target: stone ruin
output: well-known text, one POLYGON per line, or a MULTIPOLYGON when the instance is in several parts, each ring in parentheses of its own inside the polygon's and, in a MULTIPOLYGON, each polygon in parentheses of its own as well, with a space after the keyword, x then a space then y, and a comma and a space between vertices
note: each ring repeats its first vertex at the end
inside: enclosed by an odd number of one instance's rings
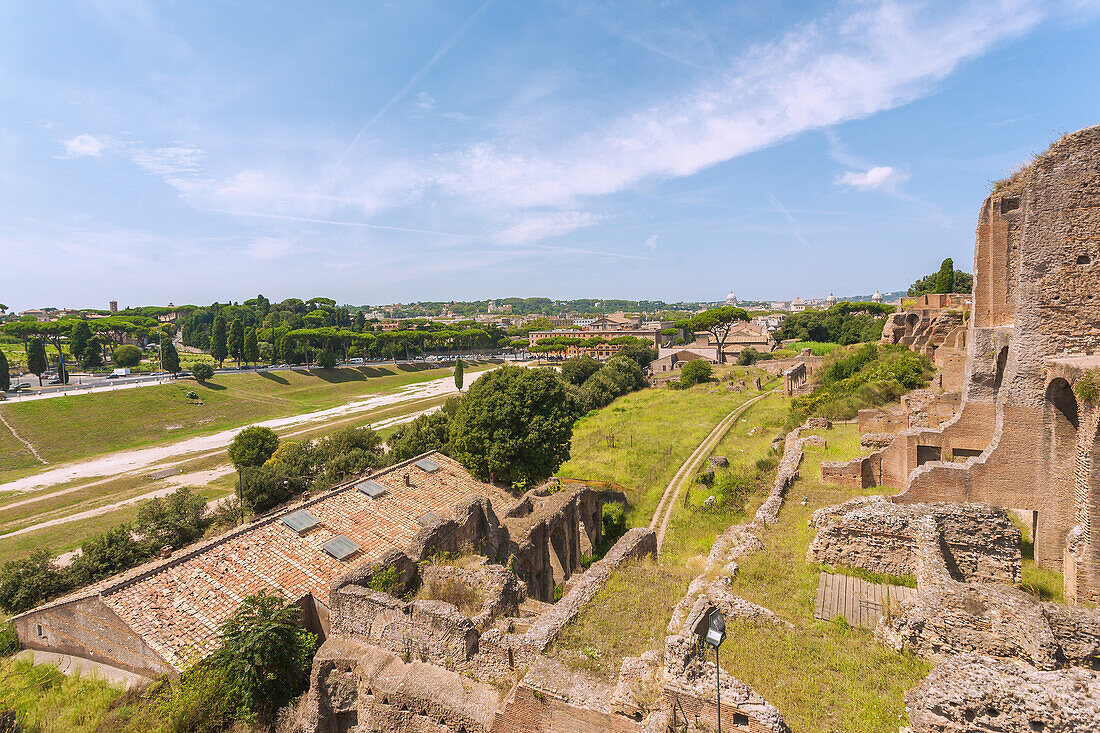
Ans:
MULTIPOLYGON (((592 601, 616 568, 629 560, 656 556, 656 537, 650 529, 630 529, 600 560, 583 570, 579 560, 602 541, 602 503, 622 496, 594 491, 583 484, 552 482, 526 494, 498 519, 488 499, 471 500, 461 505, 454 519, 425 526, 406 552, 392 550, 376 562, 349 572, 330 589, 330 631, 314 660, 309 691, 288 721, 290 729, 311 733, 355 731, 452 731, 506 733, 518 731, 664 732, 686 709, 705 720, 715 715, 713 673, 702 662, 683 659, 682 674, 669 678, 656 651, 625 660, 617 679, 609 682, 569 668, 543 654, 561 631, 592 601), (553 603, 555 587, 564 588, 564 595, 553 603), (674 700, 681 713, 671 711, 674 700)), ((752 731, 787 731, 778 712, 747 687, 733 679, 723 679, 723 712, 727 720, 752 721, 752 731)))
MULTIPOLYGON (((956 415, 942 424, 926 427, 861 421, 861 432, 896 433, 892 443, 850 463, 823 463, 823 479, 836 483, 902 489, 893 501, 906 504, 974 502, 1018 511, 1029 525, 1038 565, 1063 572, 1066 599, 1100 603, 1100 401, 1092 385, 1100 382, 1100 280, 1100 126, 1065 135, 1026 169, 998 186, 982 205, 977 228, 972 305, 967 329, 961 404, 956 415)), ((922 329, 908 330, 892 318, 883 339, 901 342, 931 332, 933 319, 922 329)))
POLYGON ((972 300, 970 295, 950 294, 925 294, 910 302, 905 300, 905 310, 888 315, 881 339, 884 344, 904 344, 913 350, 931 357, 938 368, 935 386, 948 392, 959 393, 963 383, 967 328, 965 321, 970 309, 972 300))

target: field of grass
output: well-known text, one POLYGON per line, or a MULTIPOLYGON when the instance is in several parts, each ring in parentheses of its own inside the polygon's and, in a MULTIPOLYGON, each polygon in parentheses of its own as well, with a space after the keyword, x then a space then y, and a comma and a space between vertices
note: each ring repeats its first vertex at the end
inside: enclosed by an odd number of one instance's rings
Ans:
MULTIPOLYGON (((205 385, 189 380, 169 384, 51 399, 0 405, 4 417, 23 438, 31 442, 45 459, 54 463, 218 431, 266 419, 325 409, 392 388, 449 376, 451 369, 403 366, 220 375, 205 385), (187 392, 195 391, 199 400, 188 399, 187 392)), ((9 459, 7 450, 0 459, 0 482, 26 474, 37 465, 16 442, 9 459)), ((8 434, 0 445, 15 440, 8 434)), ((471 371, 486 367, 474 365, 471 371)))
POLYGON ((694 574, 681 566, 644 561, 625 563, 613 573, 594 599, 584 607, 573 623, 565 627, 548 650, 549 655, 574 668, 585 669, 610 681, 617 675, 624 657, 637 656, 648 649, 662 649, 671 612, 685 592, 694 574), (647 600, 643 605, 638 602, 643 593, 647 600))
POLYGON ((92 733, 114 700, 122 694, 121 689, 98 678, 87 676, 66 676, 51 665, 34 665, 28 660, 10 658, 0 660, 0 710, 11 710, 15 712, 19 730, 46 733, 92 733))
POLYGON ((799 341, 786 348, 793 350, 797 353, 800 353, 802 349, 809 348, 813 356, 824 356, 833 352, 842 347, 839 344, 827 342, 805 341, 799 341))
POLYGON ((891 733, 905 722, 903 693, 918 683, 932 669, 930 664, 913 655, 896 653, 876 642, 870 631, 832 622, 815 621, 812 615, 821 565, 807 562, 805 552, 815 533, 807 523, 813 510, 845 501, 856 495, 878 493, 881 489, 855 490, 820 483, 820 461, 848 458, 858 453, 858 437, 855 426, 845 425, 821 433, 829 443, 826 449, 807 448, 799 479, 792 487, 777 524, 764 534, 765 549, 739 560, 740 571, 733 583, 732 592, 774 611, 795 626, 793 630, 743 623, 731 623, 727 633, 736 643, 723 645, 722 668, 758 691, 781 711, 793 730, 845 733, 891 733))
MULTIPOLYGON (((631 506, 627 513, 628 526, 647 526, 662 493, 680 466, 721 419, 737 406, 756 394, 751 390, 739 393, 727 390, 722 384, 713 382, 682 390, 659 388, 647 389, 624 396, 592 415, 581 418, 575 425, 570 460, 559 469, 558 475, 562 477, 616 482, 626 487, 631 506)), ((733 372, 749 381, 764 372, 742 369, 733 372)))
MULTIPOLYGON (((692 558, 708 555, 717 535, 733 524, 742 523, 756 511, 772 486, 770 475, 759 491, 748 497, 744 508, 720 509, 707 509, 704 504, 711 492, 707 487, 697 484, 689 484, 674 510, 662 549, 662 560, 667 563, 680 565, 687 564, 692 558)), ((710 455, 726 457, 730 463, 730 469, 718 469, 719 473, 750 470, 757 460, 772 455, 779 456, 770 446, 786 416, 788 401, 777 395, 771 395, 748 408, 710 455)))
MULTIPOLYGON (((163 486, 163 481, 154 481, 145 474, 124 476, 90 486, 82 485, 96 480, 83 480, 30 492, 0 494, 0 563, 29 555, 32 550, 43 547, 56 555, 74 549, 90 536, 109 528, 133 520, 137 514, 137 504, 121 507, 94 517, 56 525, 14 536, 2 535, 31 525, 93 509, 154 491, 163 486)), ((419 412, 441 404, 448 397, 438 397, 385 407, 305 429, 299 427, 282 436, 297 440, 313 439, 341 427, 359 427, 383 420, 419 412)), ((229 495, 235 491, 236 474, 229 473, 204 485, 191 487, 195 493, 209 500, 229 495)), ((179 465, 184 473, 202 472, 228 463, 224 449, 197 456, 179 465)), ((378 432, 385 437, 396 428, 386 428, 378 432)))

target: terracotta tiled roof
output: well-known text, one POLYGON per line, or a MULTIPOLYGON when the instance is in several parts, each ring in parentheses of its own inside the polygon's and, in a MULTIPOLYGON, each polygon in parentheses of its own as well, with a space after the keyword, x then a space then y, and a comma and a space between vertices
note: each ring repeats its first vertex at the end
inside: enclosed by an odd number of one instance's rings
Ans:
POLYGON ((385 493, 373 499, 354 488, 365 476, 263 518, 200 545, 187 548, 168 558, 136 568, 48 604, 52 606, 96 594, 158 654, 179 671, 216 650, 218 626, 232 614, 245 597, 264 591, 295 601, 309 593, 323 602, 334 579, 353 567, 371 562, 391 548, 406 549, 421 526, 416 520, 429 511, 448 518, 459 501, 473 495, 488 496, 502 511, 513 501, 504 491, 475 480, 460 464, 440 453, 427 454, 441 468, 429 473, 413 465, 422 455, 369 476, 387 488, 385 493), (360 550, 343 563, 321 550, 323 544, 340 533, 360 546, 360 550), (304 508, 321 521, 300 536, 282 523, 281 518, 304 508))

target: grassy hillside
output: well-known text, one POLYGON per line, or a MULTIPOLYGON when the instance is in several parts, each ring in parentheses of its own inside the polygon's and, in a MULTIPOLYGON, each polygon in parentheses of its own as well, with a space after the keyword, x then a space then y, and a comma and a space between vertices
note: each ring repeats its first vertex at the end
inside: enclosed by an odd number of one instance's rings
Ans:
MULTIPOLYGON (((647 389, 620 398, 607 407, 581 419, 575 424, 570 460, 558 470, 561 477, 617 482, 625 487, 632 506, 628 513, 628 525, 647 526, 664 490, 681 465, 709 433, 730 411, 757 393, 750 390, 738 394, 716 383, 708 383, 680 391, 661 388, 647 389)), ((747 381, 763 373, 758 370, 737 369, 735 374, 746 375, 747 381)))
MULTIPOLYGON (((31 442, 45 459, 54 463, 227 429, 261 420, 329 408, 396 387, 450 376, 451 368, 426 368, 403 365, 303 372, 289 371, 219 375, 205 386, 190 379, 164 385, 0 405, 0 413, 23 438, 31 442), (198 400, 188 399, 188 391, 196 392, 198 400)), ((0 438, 0 481, 9 480, 38 465, 9 433, 0 438), (13 450, 1 450, 12 442, 13 450)))

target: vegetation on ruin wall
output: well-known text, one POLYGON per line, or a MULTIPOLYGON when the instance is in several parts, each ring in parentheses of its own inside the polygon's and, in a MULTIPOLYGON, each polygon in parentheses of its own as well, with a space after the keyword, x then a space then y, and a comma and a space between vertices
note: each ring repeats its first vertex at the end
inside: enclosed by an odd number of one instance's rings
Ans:
MULTIPOLYGON (((25 439, 31 442, 45 459, 54 463, 227 429, 267 419, 333 407, 354 398, 399 386, 451 376, 451 370, 400 365, 326 371, 288 371, 218 375, 206 385, 189 380, 169 384, 45 400, 13 402, 0 406, 6 420, 25 439), (194 392, 199 399, 188 399, 188 392, 194 392)), ((5 430, 0 435, 0 481, 9 480, 40 464, 5 430)), ((484 369, 487 365, 467 365, 469 372, 484 369)))
POLYGON ((810 394, 792 400, 787 427, 792 428, 803 423, 806 418, 815 416, 836 419, 854 418, 859 410, 892 402, 912 389, 927 386, 935 369, 928 357, 913 352, 903 345, 881 345, 872 343, 832 354, 814 377, 817 385, 810 394))
MULTIPOLYGON (((561 477, 615 482, 625 487, 631 507, 628 512, 628 526, 647 526, 662 493, 680 466, 714 427, 735 407, 756 394, 750 390, 739 393, 726 390, 724 386, 711 382, 684 390, 648 389, 621 397, 606 407, 582 418, 575 425, 569 460, 558 469, 561 477)), ((738 368, 730 372, 750 383, 756 375, 767 381, 770 377, 759 370, 738 368)))
POLYGON ((730 622, 726 635, 738 642, 722 646, 722 669, 754 688, 781 711, 792 729, 833 733, 883 733, 896 730, 906 722, 903 694, 927 675, 932 665, 910 654, 898 654, 877 642, 870 631, 837 622, 814 621, 813 616, 819 573, 826 567, 806 560, 806 551, 816 531, 807 523, 814 510, 841 503, 857 495, 880 493, 881 489, 856 490, 820 484, 820 461, 846 459, 858 452, 858 435, 854 425, 842 425, 821 433, 830 444, 824 450, 807 445, 799 479, 791 489, 776 524, 763 534, 765 549, 738 560, 740 571, 733 581, 732 593, 769 608, 794 625, 792 630, 764 625, 730 622), (801 496, 808 497, 805 507, 801 503, 801 496))
POLYGON ((894 304, 842 302, 826 310, 820 311, 809 311, 789 315, 775 335, 777 340, 796 339, 800 341, 812 341, 834 343, 845 345, 880 340, 886 315, 897 308, 894 304))

